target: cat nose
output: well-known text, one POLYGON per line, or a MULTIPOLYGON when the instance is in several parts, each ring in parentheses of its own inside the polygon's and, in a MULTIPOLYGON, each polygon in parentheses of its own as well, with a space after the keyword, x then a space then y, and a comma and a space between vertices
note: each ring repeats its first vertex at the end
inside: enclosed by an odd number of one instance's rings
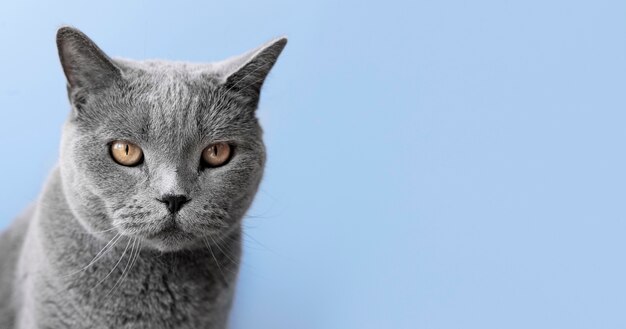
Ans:
POLYGON ((156 199, 159 201, 165 204, 170 213, 174 214, 180 210, 184 204, 191 200, 186 197, 187 196, 181 195, 166 195, 161 198, 162 199, 156 199))

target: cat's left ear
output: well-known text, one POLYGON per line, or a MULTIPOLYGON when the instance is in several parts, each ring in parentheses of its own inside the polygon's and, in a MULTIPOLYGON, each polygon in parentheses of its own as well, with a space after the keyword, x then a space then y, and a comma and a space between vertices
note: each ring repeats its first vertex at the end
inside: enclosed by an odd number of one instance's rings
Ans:
POLYGON ((247 53, 228 60, 222 63, 224 64, 222 75, 225 79, 224 86, 230 91, 234 91, 255 105, 258 101, 261 88, 267 76, 287 43, 287 38, 283 37, 273 40, 247 53))
POLYGON ((60 59, 68 84, 69 89, 83 89, 94 90, 108 86, 121 76, 121 71, 113 62, 95 43, 79 30, 71 27, 61 27, 57 33, 57 45, 60 59))

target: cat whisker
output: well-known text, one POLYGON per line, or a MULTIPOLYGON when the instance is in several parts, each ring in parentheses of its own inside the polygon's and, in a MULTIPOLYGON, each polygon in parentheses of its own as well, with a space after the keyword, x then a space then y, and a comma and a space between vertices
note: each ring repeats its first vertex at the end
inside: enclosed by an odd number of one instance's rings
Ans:
MULTIPOLYGON (((228 256, 233 254, 233 250, 228 246, 231 245, 229 241, 236 243, 239 239, 235 237, 230 235, 223 235, 214 240, 216 246, 232 261, 237 264, 250 269, 254 271, 253 267, 242 259, 238 262, 235 262, 232 258, 228 256), (220 245, 223 249, 227 250, 221 250, 220 245)), ((245 234, 242 237, 242 239, 247 242, 247 241, 251 241, 255 242, 261 246, 264 247, 259 241, 254 239, 249 235, 245 233, 245 229, 240 232, 245 234)), ((267 246, 266 249, 271 251, 267 246)))
POLYGON ((118 286, 120 286, 123 281, 127 276, 130 270, 134 264, 139 254, 140 250, 140 243, 138 238, 133 238, 133 242, 128 262, 123 270, 122 275, 118 279, 113 287, 109 291, 106 295, 105 299, 111 295, 118 286))
POLYGON ((232 264, 239 265, 239 263, 232 258, 225 250, 223 250, 213 237, 209 236, 213 243, 224 256, 229 259, 232 263, 232 264))
POLYGON ((215 221, 211 222, 201 222, 195 223, 189 226, 193 226, 194 228, 203 229, 220 229, 229 227, 230 226, 226 223, 222 221, 215 221))
POLYGON ((127 251, 131 241, 129 238, 126 246, 120 258, 108 274, 102 279, 93 287, 89 290, 92 290, 99 286, 101 284, 113 273, 124 257, 127 251))
POLYGON ((203 241, 205 245, 206 246, 215 262, 215 263, 218 268, 219 272, 220 272, 225 283, 229 282, 228 281, 225 274, 222 269, 214 253, 213 252, 211 247, 206 238, 207 237, 203 237, 203 241))
POLYGON ((103 257, 106 252, 113 248, 116 243, 120 240, 122 236, 121 233, 117 233, 94 257, 90 263, 81 269, 66 275, 63 277, 67 277, 72 276, 84 271, 90 267, 94 264, 101 258, 103 257))
POLYGON ((246 237, 250 240, 254 242, 260 246, 273 253, 276 254, 276 252, 260 242, 249 234, 242 230, 242 232, 245 236, 246 237))
POLYGON ((111 228, 105 230, 99 231, 89 232, 93 234, 103 233, 111 231, 118 229, 119 229, 119 228, 115 226, 111 228))

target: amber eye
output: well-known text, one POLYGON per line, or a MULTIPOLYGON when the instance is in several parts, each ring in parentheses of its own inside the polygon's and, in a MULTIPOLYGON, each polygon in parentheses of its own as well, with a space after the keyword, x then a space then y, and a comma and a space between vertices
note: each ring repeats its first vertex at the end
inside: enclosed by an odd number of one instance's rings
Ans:
POLYGON ((132 143, 125 141, 116 141, 111 144, 110 148, 111 156, 118 164, 126 166, 134 166, 139 164, 143 159, 143 153, 140 147, 132 143))
POLYGON ((202 153, 202 160, 210 167, 218 167, 225 164, 229 160, 231 153, 231 147, 228 143, 220 142, 218 143, 212 144, 205 148, 202 153))

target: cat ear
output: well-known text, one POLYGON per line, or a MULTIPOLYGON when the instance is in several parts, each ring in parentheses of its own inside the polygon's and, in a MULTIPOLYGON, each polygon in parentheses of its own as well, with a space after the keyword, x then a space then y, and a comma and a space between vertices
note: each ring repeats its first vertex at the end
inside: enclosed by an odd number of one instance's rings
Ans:
POLYGON ((57 32, 57 45, 60 59, 63 70, 67 79, 69 89, 99 89, 108 86, 116 79, 122 76, 119 69, 107 55, 91 40, 87 36, 77 29, 70 27, 62 27, 57 32))
POLYGON ((224 86, 230 91, 234 91, 255 104, 258 100, 261 88, 268 74, 275 63, 278 57, 287 43, 287 38, 283 37, 271 41, 247 53, 228 60, 223 63, 224 67, 223 75, 225 78, 224 86))

